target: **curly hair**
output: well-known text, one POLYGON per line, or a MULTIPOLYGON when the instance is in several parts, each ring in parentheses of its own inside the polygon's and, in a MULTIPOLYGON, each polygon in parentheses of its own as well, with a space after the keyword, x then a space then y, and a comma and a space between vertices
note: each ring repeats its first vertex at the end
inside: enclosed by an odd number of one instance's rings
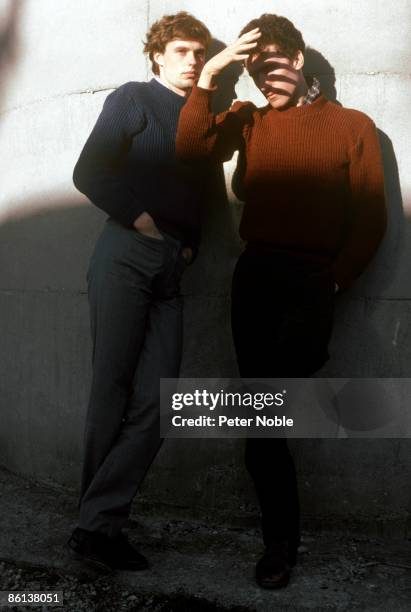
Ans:
POLYGON ((192 40, 200 42, 207 48, 211 41, 211 34, 205 25, 190 14, 185 11, 181 11, 173 15, 166 15, 157 21, 153 23, 150 29, 147 33, 144 45, 144 53, 147 53, 152 63, 152 70, 154 74, 159 74, 159 69, 158 65, 154 60, 154 53, 164 53, 167 43, 173 40, 179 39, 184 40, 192 40))
POLYGON ((292 22, 286 18, 278 15, 265 13, 258 18, 251 21, 240 31, 240 36, 249 31, 258 27, 261 32, 261 36, 258 40, 258 45, 255 50, 259 51, 267 45, 274 44, 278 46, 279 50, 285 54, 290 59, 294 59, 299 49, 304 55, 305 49, 305 44, 300 31, 296 29, 292 22))

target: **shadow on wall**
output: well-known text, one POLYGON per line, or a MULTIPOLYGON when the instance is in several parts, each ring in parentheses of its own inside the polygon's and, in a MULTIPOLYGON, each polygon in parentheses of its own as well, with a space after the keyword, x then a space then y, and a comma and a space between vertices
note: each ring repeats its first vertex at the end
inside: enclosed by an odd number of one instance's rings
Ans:
POLYGON ((325 57, 317 50, 307 46, 304 58, 305 60, 303 70, 304 76, 309 86, 311 85, 313 76, 316 76, 320 82, 321 87, 321 91, 327 99, 341 106, 337 99, 337 93, 335 85, 336 78, 334 69, 325 57))
MULTIPOLYGON (((25 291, 73 291, 86 292, 85 272, 91 251, 106 215, 91 205, 79 207, 78 200, 56 201, 54 210, 39 212, 31 217, 26 217, 0 225, 0 288, 25 291)), ((25 210, 38 209, 40 203, 27 201, 24 206, 25 210)))
MULTIPOLYGON (((213 95, 212 106, 213 113, 218 113, 223 112, 229 109, 233 102, 237 97, 235 87, 243 71, 243 67, 241 62, 235 62, 226 67, 221 74, 216 77, 215 82, 217 89, 213 95)), ((207 59, 209 59, 223 50, 228 46, 218 39, 213 39, 208 51, 207 59)))
POLYGON ((398 166, 392 142, 388 135, 377 127, 377 131, 380 143, 384 170, 385 187, 388 215, 388 224, 385 238, 378 251, 376 256, 361 280, 358 284, 359 289, 367 287, 367 295, 378 295, 392 282, 393 271, 399 268, 401 264, 402 252, 404 247, 405 229, 407 225, 405 217, 398 170, 398 166))
MULTIPOLYGON (((0 394, 2 425, 0 432, 0 463, 15 471, 36 477, 64 483, 74 478, 73 472, 77 473, 81 454, 82 426, 88 393, 90 366, 90 347, 85 276, 87 264, 103 216, 91 207, 80 208, 68 200, 63 203, 68 207, 0 225, 0 316, 2 332, 0 394)), ((38 202, 27 203, 35 207, 38 202)))
POLYGON ((2 95, 6 82, 8 74, 15 65, 18 59, 19 44, 18 31, 19 20, 22 6, 22 0, 9 0, 7 8, 2 10, 2 23, 0 31, 0 64, 1 86, 0 95, 2 95))

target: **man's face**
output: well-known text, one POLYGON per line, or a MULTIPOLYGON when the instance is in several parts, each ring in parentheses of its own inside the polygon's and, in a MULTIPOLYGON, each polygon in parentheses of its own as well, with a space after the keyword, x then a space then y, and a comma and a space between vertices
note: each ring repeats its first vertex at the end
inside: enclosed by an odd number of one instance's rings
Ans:
POLYGON ((266 46, 261 50, 250 55, 246 62, 246 67, 250 75, 258 88, 267 99, 271 106, 279 110, 293 104, 294 96, 299 80, 299 69, 301 62, 302 55, 299 51, 296 58, 292 60, 285 56, 274 43, 266 46))
POLYGON ((184 94, 191 89, 198 79, 205 62, 205 48, 202 42, 186 40, 174 40, 167 43, 164 53, 156 53, 153 58, 159 66, 160 76, 170 87, 174 91, 180 94, 184 94))

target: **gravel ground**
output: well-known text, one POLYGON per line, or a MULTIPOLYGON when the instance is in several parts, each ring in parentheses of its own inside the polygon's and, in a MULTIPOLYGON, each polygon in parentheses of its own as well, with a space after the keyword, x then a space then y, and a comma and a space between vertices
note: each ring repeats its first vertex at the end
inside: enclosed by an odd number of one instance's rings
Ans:
MULTIPOLYGON (((1 562, 0 567, 1 576, 0 585, 1 590, 16 591, 34 591, 44 589, 50 591, 62 591, 64 595, 64 602, 63 609, 68 612, 115 612, 119 611, 160 612, 214 612, 220 610, 235 612, 247 612, 249 608, 239 607, 220 608, 217 604, 182 593, 171 596, 142 594, 130 588, 126 589, 115 583, 106 575, 99 576, 90 574, 76 575, 50 568, 42 568, 19 564, 1 562)), ((50 611, 51 607, 41 606, 27 607, 26 606, 2 608, 6 610, 39 610, 50 611)), ((60 610, 61 606, 53 609, 60 610)))
MULTIPOLYGON (((348 532, 305 532, 298 562, 288 587, 276 592, 264 591, 254 583, 254 565, 262 550, 258 529, 218 527, 198 522, 156 517, 142 517, 130 522, 128 533, 130 540, 138 546, 151 563, 151 569, 141 572, 115 572, 102 574, 69 557, 63 546, 76 522, 76 498, 61 489, 55 489, 34 483, 0 470, 0 495, 2 510, 0 517, 0 591, 63 591, 64 603, 60 610, 78 612, 137 610, 142 612, 205 611, 270 612, 274 610, 304 612, 313 611, 360 612, 411 612, 411 571, 410 542, 406 540, 385 540, 348 532)), ((51 610, 51 607, 19 607, 7 609, 24 610, 51 610)))

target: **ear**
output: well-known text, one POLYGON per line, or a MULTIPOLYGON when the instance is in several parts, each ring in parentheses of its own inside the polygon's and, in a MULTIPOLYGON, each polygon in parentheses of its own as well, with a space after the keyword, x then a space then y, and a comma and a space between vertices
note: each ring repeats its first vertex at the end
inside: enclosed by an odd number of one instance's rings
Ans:
POLYGON ((298 50, 296 55, 293 61, 293 67, 297 70, 303 69, 302 68, 304 64, 304 56, 301 50, 298 50))
POLYGON ((164 65, 164 63, 163 54, 159 52, 155 52, 153 55, 153 59, 159 67, 163 67, 164 65))

